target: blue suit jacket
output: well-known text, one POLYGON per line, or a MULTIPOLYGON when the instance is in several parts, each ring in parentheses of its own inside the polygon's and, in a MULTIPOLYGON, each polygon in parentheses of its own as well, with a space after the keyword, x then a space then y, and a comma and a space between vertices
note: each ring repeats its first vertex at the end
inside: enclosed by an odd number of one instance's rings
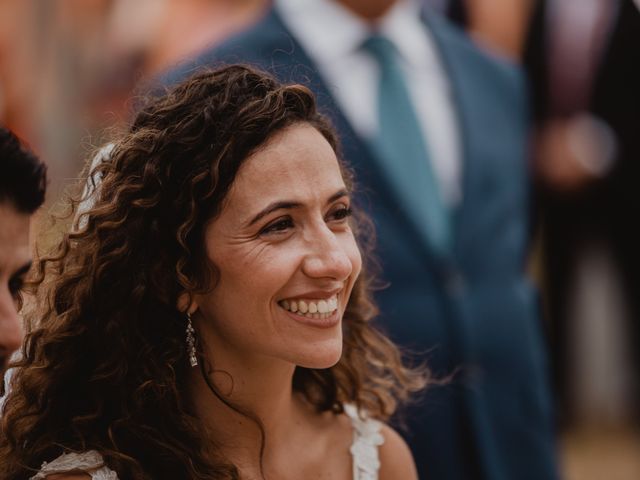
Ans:
POLYGON ((414 216, 416 207, 394 193, 381 166, 344 117, 313 64, 274 10, 246 32, 169 73, 165 82, 176 82, 203 66, 237 62, 258 65, 286 81, 306 84, 316 92, 320 109, 331 117, 341 136, 344 157, 355 170, 359 190, 375 223, 378 237, 377 252, 388 288, 376 294, 382 313, 379 324, 400 344, 422 351, 435 374, 443 376, 459 370, 448 386, 431 388, 421 403, 407 414, 408 438, 422 477, 437 480, 552 480, 556 478, 550 398, 536 300, 523 272, 527 234, 527 182, 525 161, 526 99, 519 70, 483 56, 462 33, 438 17, 425 19, 436 41, 454 89, 463 146, 463 203, 454 216, 455 247, 447 256, 436 256, 414 216))

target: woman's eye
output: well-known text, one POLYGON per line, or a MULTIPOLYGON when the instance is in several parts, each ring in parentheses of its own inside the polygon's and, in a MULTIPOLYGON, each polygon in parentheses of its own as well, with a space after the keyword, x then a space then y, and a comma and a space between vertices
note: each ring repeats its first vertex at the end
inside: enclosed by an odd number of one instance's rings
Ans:
POLYGON ((21 278, 14 278, 9 281, 9 289, 11 294, 14 299, 18 298, 24 285, 24 280, 21 278))
POLYGON ((349 207, 340 207, 332 212, 330 215, 330 219, 338 221, 343 220, 351 216, 352 214, 352 209, 349 207))
POLYGON ((288 229, 293 227, 293 222, 291 218, 283 218, 278 220, 277 220, 263 228, 260 232, 261 235, 272 233, 282 232, 288 229))

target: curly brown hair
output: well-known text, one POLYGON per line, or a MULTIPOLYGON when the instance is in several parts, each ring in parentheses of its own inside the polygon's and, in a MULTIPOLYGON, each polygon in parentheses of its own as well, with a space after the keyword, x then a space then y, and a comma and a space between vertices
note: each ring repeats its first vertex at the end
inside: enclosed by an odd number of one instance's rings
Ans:
MULTIPOLYGON (((268 75, 246 66, 230 66, 194 76, 141 109, 128 132, 115 142, 109 160, 98 165, 88 176, 101 182, 93 194, 93 206, 80 214, 55 250, 39 259, 32 290, 39 295, 38 305, 28 316, 29 330, 4 409, 0 447, 0 478, 17 480, 33 474, 43 461, 50 461, 66 451, 98 450, 122 479, 239 479, 237 468, 215 450, 203 446, 204 432, 192 409, 186 386, 188 360, 184 337, 186 317, 176 306, 180 295, 207 292, 215 285, 216 270, 205 262, 204 233, 207 223, 216 217, 242 163, 276 133, 300 121, 314 126, 338 150, 337 138, 328 120, 317 112, 313 94, 302 85, 283 85, 268 75)), ((422 373, 404 366, 398 349, 370 324, 377 311, 369 295, 370 277, 363 272, 355 284, 343 319, 344 343, 342 359, 332 368, 317 370, 298 367, 294 375, 294 388, 320 411, 342 412, 343 403, 353 403, 376 418, 387 419, 401 402, 425 383, 422 373)), ((82 197, 71 201, 75 213, 82 197)), ((342 168, 346 183, 352 185, 347 170, 342 168)), ((370 237, 366 230, 360 229, 360 237, 370 237)))

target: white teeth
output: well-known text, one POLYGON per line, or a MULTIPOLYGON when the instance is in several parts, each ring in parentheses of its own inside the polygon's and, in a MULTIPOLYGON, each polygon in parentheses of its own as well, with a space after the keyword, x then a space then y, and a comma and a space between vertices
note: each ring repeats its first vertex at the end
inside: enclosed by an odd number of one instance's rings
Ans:
POLYGON ((318 313, 326 313, 329 311, 327 302, 324 300, 320 300, 317 307, 318 313))
POLYGON ((334 312, 338 307, 338 303, 337 296, 334 296, 328 299, 315 301, 316 300, 283 300, 279 303, 283 308, 292 312, 307 316, 311 318, 321 318, 326 317, 334 312))
POLYGON ((306 302, 302 300, 298 302, 298 308, 299 312, 303 313, 303 314, 308 312, 308 306, 306 302))
POLYGON ((337 297, 333 296, 335 297, 330 298, 328 302, 328 311, 332 311, 336 309, 337 309, 338 306, 337 297))

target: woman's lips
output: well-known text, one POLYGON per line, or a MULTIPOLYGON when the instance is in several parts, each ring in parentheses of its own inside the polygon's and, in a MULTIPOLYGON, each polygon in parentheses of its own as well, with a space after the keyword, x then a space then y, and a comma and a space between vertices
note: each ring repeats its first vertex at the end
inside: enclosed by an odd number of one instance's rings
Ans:
POLYGON ((340 321, 341 316, 339 311, 337 295, 334 295, 326 299, 289 299, 278 302, 280 307, 287 312, 288 315, 298 322, 308 325, 321 328, 329 328, 337 325, 340 321))
POLYGON ((322 299, 304 299, 306 298, 286 299, 278 302, 281 307, 288 311, 302 315, 329 314, 338 309, 338 299, 336 294, 334 294, 329 297, 322 299))

